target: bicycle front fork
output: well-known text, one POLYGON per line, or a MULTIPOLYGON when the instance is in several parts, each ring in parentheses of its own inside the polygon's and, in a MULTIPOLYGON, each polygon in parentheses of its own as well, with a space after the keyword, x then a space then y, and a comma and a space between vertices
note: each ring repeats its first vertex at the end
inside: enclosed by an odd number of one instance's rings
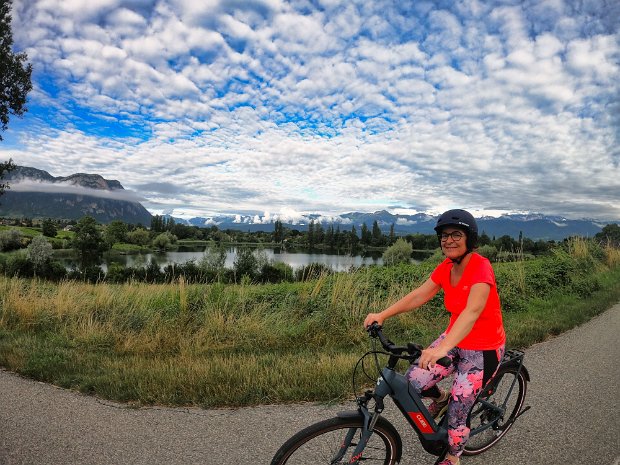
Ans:
MULTIPOLYGON (((371 391, 366 391, 363 397, 357 398, 358 408, 358 412, 363 416, 363 424, 361 434, 348 464, 358 464, 362 459, 363 452, 373 432, 375 426, 384 408, 383 398, 379 397, 371 391), (375 400, 374 414, 368 410, 368 403, 371 399, 375 400)), ((354 439, 359 428, 350 428, 347 433, 342 444, 338 452, 331 463, 339 463, 353 444, 354 439)))

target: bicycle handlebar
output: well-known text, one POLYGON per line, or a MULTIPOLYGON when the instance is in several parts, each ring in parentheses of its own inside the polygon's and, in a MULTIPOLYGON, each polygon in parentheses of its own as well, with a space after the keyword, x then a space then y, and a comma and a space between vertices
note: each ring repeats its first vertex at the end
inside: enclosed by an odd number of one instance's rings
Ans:
MULTIPOLYGON (((373 322, 367 329, 371 338, 378 338, 385 350, 394 355, 400 356, 404 353, 408 353, 410 357, 406 357, 412 361, 419 357, 423 349, 421 345, 412 343, 408 343, 407 346, 398 346, 384 336, 382 332, 382 326, 375 322, 373 322)), ((435 362, 444 367, 449 367, 452 361, 447 357, 443 357, 435 362)))

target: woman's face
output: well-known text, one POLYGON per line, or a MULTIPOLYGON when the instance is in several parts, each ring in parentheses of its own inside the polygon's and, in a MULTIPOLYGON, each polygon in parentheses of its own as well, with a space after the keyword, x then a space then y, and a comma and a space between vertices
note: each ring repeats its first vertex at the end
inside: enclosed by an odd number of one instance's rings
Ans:
POLYGON ((467 250, 466 241, 467 238, 465 232, 460 229, 453 227, 446 227, 441 232, 441 247, 442 251, 447 258, 453 259, 458 258, 465 254, 467 250))

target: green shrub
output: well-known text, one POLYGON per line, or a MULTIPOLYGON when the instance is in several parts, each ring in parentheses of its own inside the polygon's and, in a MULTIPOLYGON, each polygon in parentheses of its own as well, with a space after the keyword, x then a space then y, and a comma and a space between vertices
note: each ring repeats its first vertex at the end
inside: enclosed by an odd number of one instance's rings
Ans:
POLYGON ((497 248, 495 246, 489 245, 484 245, 480 247, 479 247, 477 251, 479 254, 485 257, 491 261, 491 262, 495 262, 497 260, 498 252, 497 248))
POLYGON ((292 267, 285 263, 279 262, 274 263, 268 263, 263 265, 260 271, 259 278, 260 282, 265 283, 279 283, 285 281, 293 281, 294 277, 294 273, 292 267))
POLYGON ((8 258, 5 265, 5 274, 9 276, 20 277, 29 277, 33 276, 34 272, 34 267, 32 262, 31 262, 23 251, 22 251, 11 254, 8 258))
POLYGON ((409 263, 411 259, 413 248, 411 243, 402 238, 398 238, 395 243, 386 250, 382 255, 383 261, 385 265, 392 265, 400 263, 409 263))

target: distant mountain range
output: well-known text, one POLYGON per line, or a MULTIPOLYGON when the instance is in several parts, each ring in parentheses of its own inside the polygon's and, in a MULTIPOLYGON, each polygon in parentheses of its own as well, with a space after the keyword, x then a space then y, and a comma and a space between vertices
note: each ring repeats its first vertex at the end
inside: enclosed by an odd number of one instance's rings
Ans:
MULTIPOLYGON (((33 218, 78 219, 86 215, 92 216, 101 223, 119 220, 129 223, 150 226, 152 216, 142 205, 134 194, 125 190, 119 181, 105 179, 100 175, 79 173, 64 177, 55 177, 46 172, 35 168, 19 166, 5 177, 11 186, 0 199, 0 217, 33 218)), ((573 235, 593 237, 607 224, 619 221, 598 221, 586 219, 573 220, 557 216, 547 216, 539 214, 516 214, 497 217, 485 217, 477 219, 480 231, 492 237, 507 235, 516 238, 521 234, 531 239, 560 240, 573 235)), ((375 220, 384 233, 389 233, 392 224, 397 235, 416 234, 433 234, 436 216, 421 213, 413 215, 394 214, 384 210, 371 213, 351 212, 332 217, 325 217, 318 214, 303 215, 295 219, 280 219, 285 227, 306 232, 312 219, 326 228, 332 224, 342 230, 350 231, 353 226, 359 235, 363 223, 371 230, 375 220)), ((206 217, 196 217, 188 220, 174 217, 174 222, 201 227, 217 226, 221 230, 230 229, 249 231, 273 231, 275 218, 252 214, 229 214, 206 217)))
MULTIPOLYGON (((518 239, 520 232, 525 237, 536 240, 559 240, 575 235, 590 237, 601 231, 602 227, 615 221, 603 222, 585 219, 573 220, 557 216, 547 216, 540 214, 514 214, 497 217, 487 217, 477 218, 479 230, 492 237, 507 235, 518 239)), ((433 234, 437 216, 421 213, 413 215, 396 215, 383 210, 372 213, 352 212, 328 218, 317 215, 306 215, 294 221, 281 220, 284 227, 306 232, 311 221, 320 222, 324 229, 332 224, 337 228, 350 231, 353 226, 359 235, 363 223, 371 230, 375 220, 383 233, 388 234, 393 224, 395 235, 420 234, 433 234)), ((254 215, 223 215, 210 217, 198 217, 187 220, 174 218, 176 222, 202 227, 215 225, 220 229, 231 229, 247 231, 273 231, 273 220, 254 215)))
POLYGON ((55 177, 44 171, 29 167, 18 166, 5 177, 11 187, 0 198, 0 217, 27 218, 47 218, 77 220, 86 215, 94 217, 98 222, 107 223, 113 220, 118 220, 134 224, 140 223, 150 227, 151 215, 137 200, 133 194, 126 192, 118 180, 106 180, 101 175, 77 173, 67 177, 55 177))

